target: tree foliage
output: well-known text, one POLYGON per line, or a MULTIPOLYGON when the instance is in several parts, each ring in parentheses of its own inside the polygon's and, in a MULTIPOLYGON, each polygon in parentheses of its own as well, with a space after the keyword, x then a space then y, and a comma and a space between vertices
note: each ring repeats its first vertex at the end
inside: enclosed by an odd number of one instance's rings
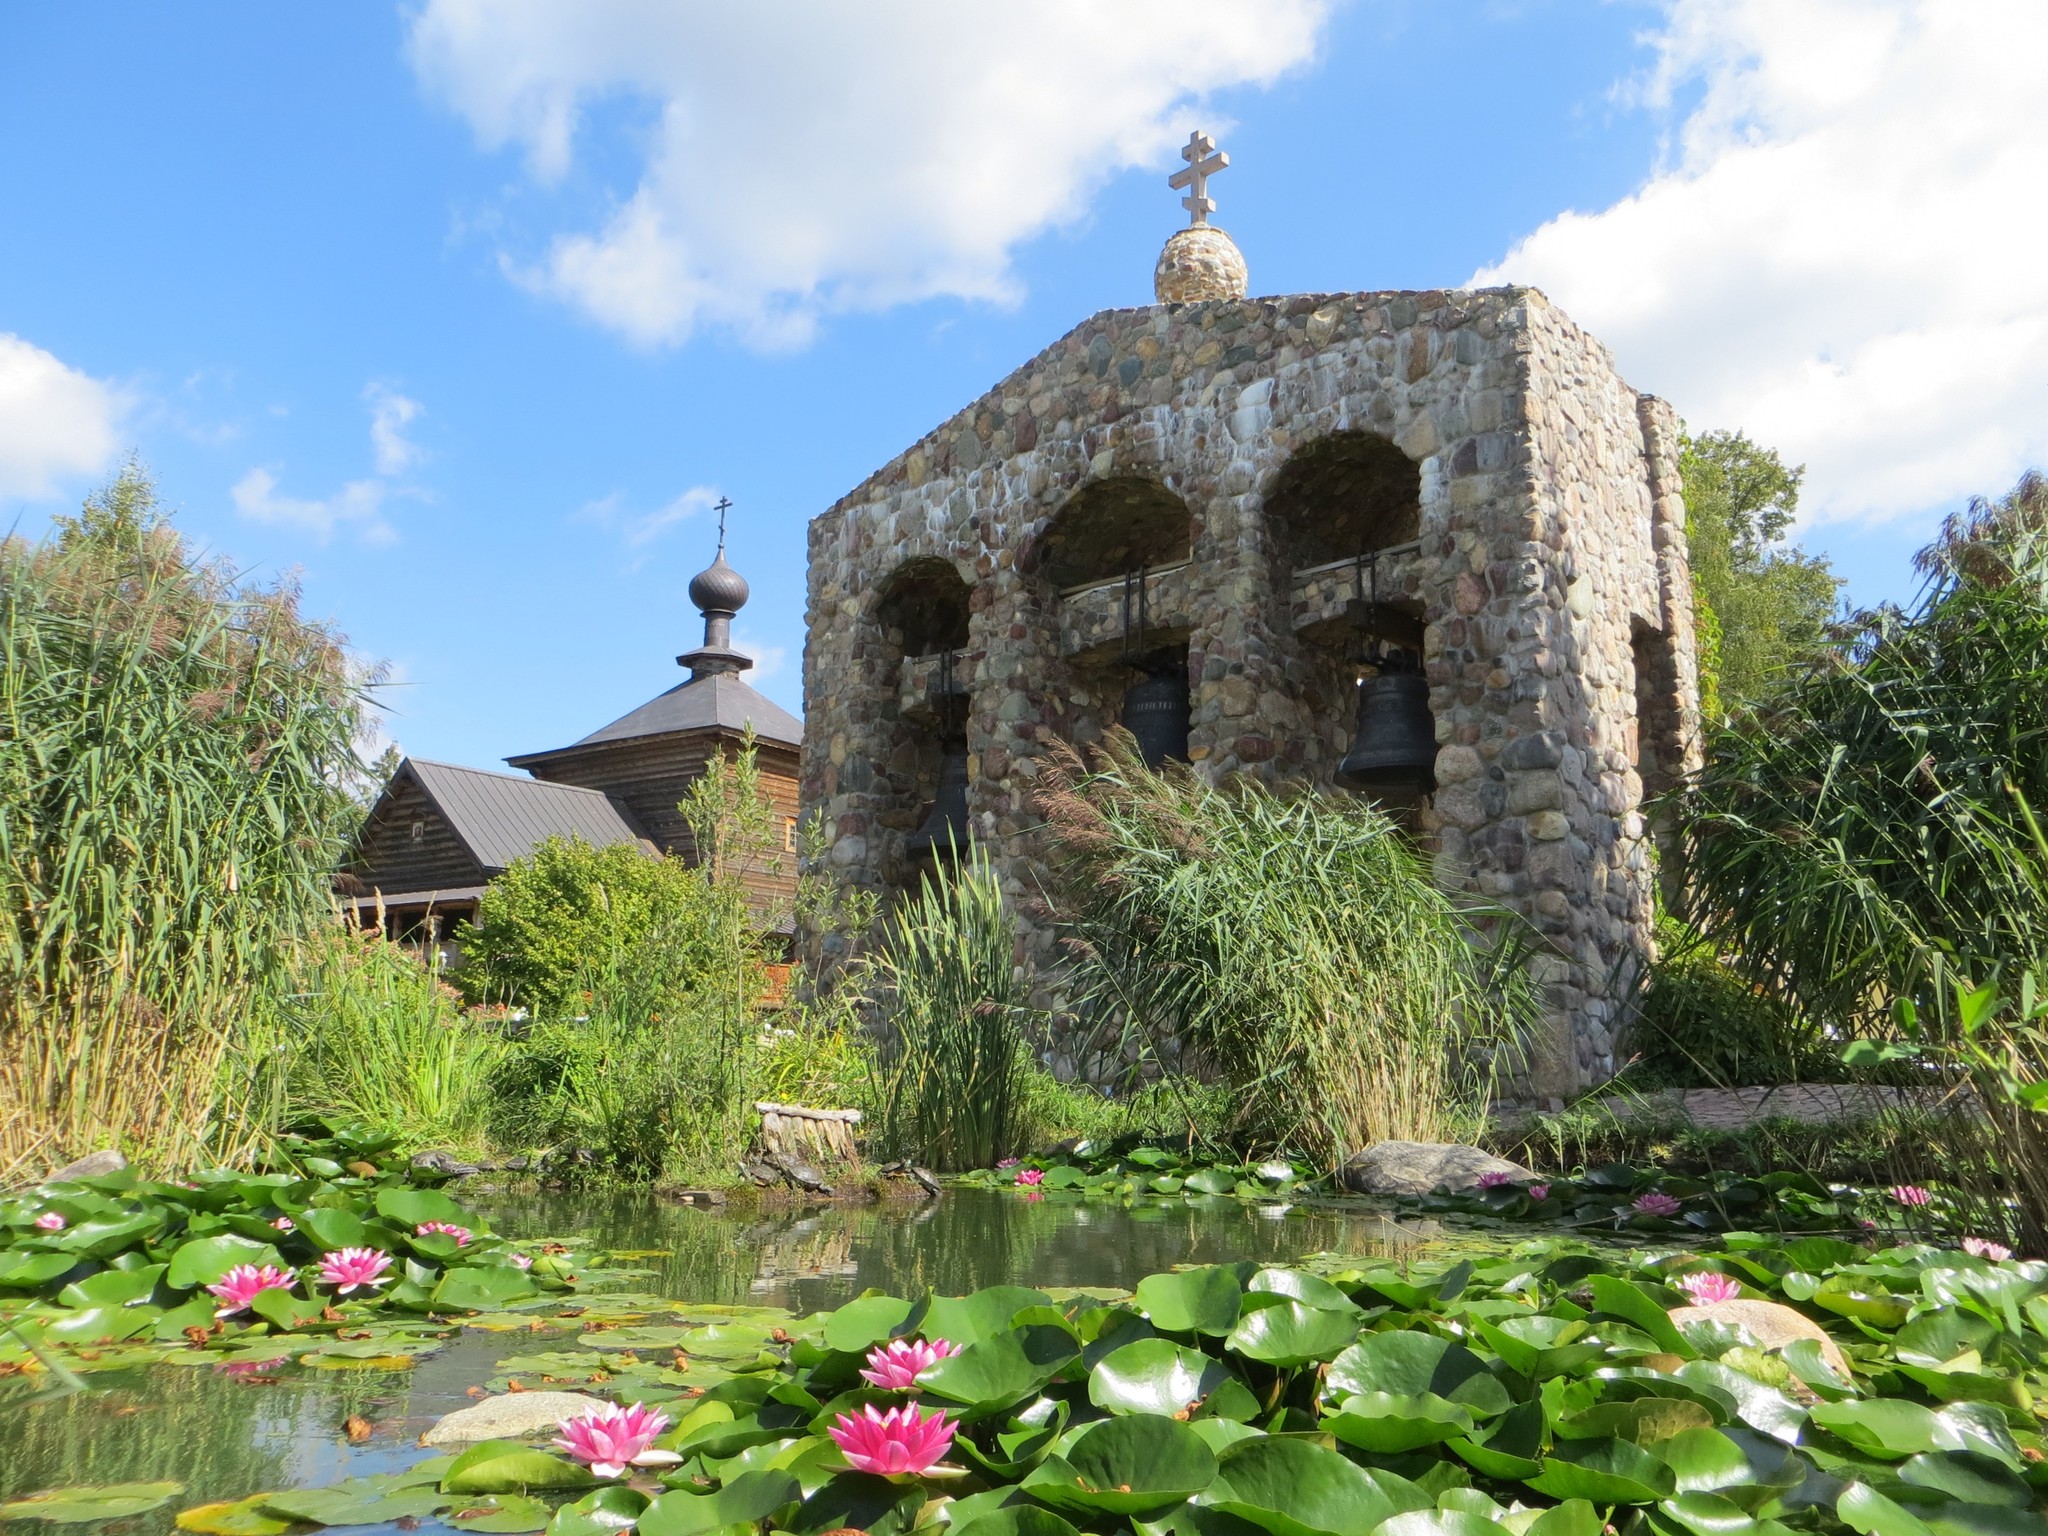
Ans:
POLYGON ((1681 462, 1698 635, 1703 713, 1710 722, 1751 706, 1785 662, 1821 643, 1839 584, 1824 557, 1809 555, 1786 541, 1795 519, 1803 468, 1788 468, 1774 450, 1761 447, 1739 433, 1719 431, 1683 439, 1681 462))

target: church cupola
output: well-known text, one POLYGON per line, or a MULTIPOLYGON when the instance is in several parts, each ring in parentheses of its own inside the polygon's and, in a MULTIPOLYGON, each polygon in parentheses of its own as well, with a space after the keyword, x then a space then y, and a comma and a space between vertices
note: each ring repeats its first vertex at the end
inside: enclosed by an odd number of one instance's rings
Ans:
POLYGON ((702 646, 677 657, 677 664, 691 669, 691 681, 722 674, 732 674, 752 667, 753 660, 731 646, 731 622, 750 596, 749 583, 725 560, 724 516, 731 504, 723 497, 716 505, 720 518, 719 542, 713 564, 692 579, 687 590, 691 601, 701 612, 705 625, 702 646))

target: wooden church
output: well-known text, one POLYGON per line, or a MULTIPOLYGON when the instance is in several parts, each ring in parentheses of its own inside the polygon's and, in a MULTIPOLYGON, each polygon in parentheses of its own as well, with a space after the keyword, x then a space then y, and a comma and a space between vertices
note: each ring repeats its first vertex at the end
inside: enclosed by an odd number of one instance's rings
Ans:
POLYGON ((595 846, 634 843, 650 857, 672 853, 694 862, 695 848, 678 803, 716 753, 735 754, 751 728, 763 792, 781 825, 784 850, 777 870, 750 878, 756 908, 785 930, 795 886, 798 769, 803 723, 741 680, 753 661, 731 645, 731 622, 750 596, 747 582, 726 562, 722 535, 715 561, 690 582, 689 596, 704 618, 704 643, 676 659, 690 674, 684 682, 570 745, 507 758, 516 774, 406 758, 394 773, 357 834, 338 881, 342 900, 362 925, 381 924, 390 938, 444 944, 457 921, 471 920, 487 882, 550 837, 576 838, 595 846))

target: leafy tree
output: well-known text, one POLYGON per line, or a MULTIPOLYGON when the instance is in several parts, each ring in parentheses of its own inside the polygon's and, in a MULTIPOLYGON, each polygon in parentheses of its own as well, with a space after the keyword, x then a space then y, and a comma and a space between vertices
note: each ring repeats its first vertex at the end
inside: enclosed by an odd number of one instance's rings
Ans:
POLYGON ((1839 584, 1824 557, 1809 555, 1785 541, 1795 519, 1803 468, 1786 466, 1776 451, 1758 446, 1741 433, 1718 431, 1683 439, 1681 462, 1699 644, 1702 708, 1710 723, 1750 707, 1785 660, 1811 650, 1823 639, 1839 584))
POLYGON ((465 958, 460 981, 471 1000, 513 1002, 541 1012, 580 1012, 589 978, 659 961, 671 981, 684 990, 702 982, 724 959, 727 946, 719 941, 721 903, 706 876, 674 857, 651 858, 637 843, 595 848, 579 839, 550 838, 495 879, 480 898, 477 921, 456 933, 465 958))

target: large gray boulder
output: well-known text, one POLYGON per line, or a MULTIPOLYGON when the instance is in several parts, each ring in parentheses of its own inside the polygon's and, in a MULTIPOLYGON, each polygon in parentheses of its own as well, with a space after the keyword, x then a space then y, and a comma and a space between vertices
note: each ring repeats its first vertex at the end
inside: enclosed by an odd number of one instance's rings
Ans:
POLYGON ((445 1415, 423 1434, 421 1443, 428 1446, 469 1444, 494 1439, 525 1440, 556 1434, 560 1422, 609 1405, 603 1400, 580 1393, 552 1391, 510 1393, 487 1398, 474 1405, 445 1415))
POLYGON ((1539 1179, 1532 1171, 1471 1146, 1407 1141, 1384 1141, 1356 1153, 1342 1169, 1340 1179, 1344 1187, 1358 1193, 1392 1196, 1422 1196, 1442 1190, 1460 1194, 1478 1189, 1482 1175, 1497 1172, 1518 1183, 1539 1179))
POLYGON ((1741 1298, 1722 1302, 1672 1308, 1667 1312, 1673 1323, 1682 1327, 1690 1323, 1719 1323, 1742 1330, 1766 1351, 1777 1352, 1798 1341, 1815 1341, 1824 1360, 1844 1382, 1851 1380, 1851 1366, 1836 1342, 1821 1326, 1789 1306, 1760 1299, 1741 1298))
POLYGON ((122 1153, 113 1149, 104 1149, 89 1154, 57 1169, 47 1175, 43 1182, 52 1183, 106 1176, 123 1170, 129 1165, 122 1153))

